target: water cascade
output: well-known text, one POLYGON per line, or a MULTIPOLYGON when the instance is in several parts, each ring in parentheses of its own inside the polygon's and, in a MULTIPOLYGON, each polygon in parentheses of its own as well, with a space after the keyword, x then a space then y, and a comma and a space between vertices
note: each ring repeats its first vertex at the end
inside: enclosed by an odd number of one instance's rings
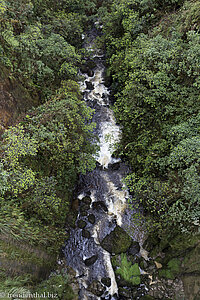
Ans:
MULTIPOLYGON (((130 214, 127 208, 127 201, 129 197, 128 191, 124 189, 122 178, 128 171, 128 167, 118 159, 112 157, 115 143, 119 141, 120 137, 120 129, 116 122, 112 111, 109 107, 109 91, 104 84, 104 80, 103 75, 105 70, 104 61, 104 55, 93 49, 94 31, 88 35, 88 42, 84 44, 86 48, 92 51, 93 60, 96 66, 92 75, 84 74, 85 80, 80 84, 86 103, 95 109, 93 120, 97 124, 96 133, 99 137, 99 152, 96 158, 98 165, 95 170, 80 178, 78 199, 80 203, 85 199, 92 200, 85 204, 86 211, 83 210, 84 206, 80 206, 76 224, 82 222, 84 229, 79 226, 71 230, 70 238, 68 240, 65 247, 65 253, 67 264, 76 270, 80 288, 79 297, 81 300, 112 299, 118 299, 118 289, 114 272, 112 267, 110 253, 103 249, 100 244, 104 237, 110 233, 118 225, 124 227, 125 229, 133 227, 130 214), (101 282, 102 278, 110 278, 112 283, 103 289, 98 296, 92 293, 91 282, 97 281, 101 282), (87 221, 91 218, 94 220, 87 221)), ((131 236, 137 240, 141 237, 138 230, 139 236, 131 236)))

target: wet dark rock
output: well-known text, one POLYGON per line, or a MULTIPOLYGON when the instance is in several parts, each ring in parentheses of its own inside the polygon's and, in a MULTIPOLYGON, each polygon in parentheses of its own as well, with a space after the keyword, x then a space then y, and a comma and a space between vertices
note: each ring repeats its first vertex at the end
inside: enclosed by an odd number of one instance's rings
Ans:
POLYGON ((97 161, 96 162, 96 167, 98 168, 102 168, 101 164, 97 161))
POLYGON ((90 238, 91 236, 90 232, 84 229, 82 231, 82 236, 85 238, 90 238))
POLYGON ((109 164, 108 168, 109 166, 109 169, 114 170, 118 170, 120 167, 120 162, 115 162, 117 163, 109 164))
POLYGON ((93 84, 89 81, 85 81, 87 89, 91 90, 95 89, 94 88, 93 84))
POLYGON ((99 297, 102 296, 106 289, 98 280, 95 280, 89 285, 88 290, 89 291, 93 294, 99 297))
POLYGON ((86 211, 82 211, 81 214, 82 217, 86 217, 88 214, 88 212, 86 211))
POLYGON ((123 297, 126 299, 132 299, 132 294, 131 290, 121 287, 119 287, 119 290, 118 290, 120 298, 120 300, 122 296, 123 297))
POLYGON ((98 255, 93 255, 93 256, 89 258, 84 260, 84 262, 86 266, 90 266, 95 263, 98 258, 98 255))
POLYGON ((81 202, 83 202, 85 204, 90 205, 92 201, 90 197, 88 196, 84 196, 86 197, 82 198, 81 202))
POLYGON ((88 69, 87 73, 89 77, 93 77, 94 75, 94 71, 90 69, 88 69))
POLYGON ((110 287, 111 285, 111 278, 107 277, 103 277, 101 280, 101 281, 105 286, 110 287))
POLYGON ((97 210, 102 209, 106 212, 108 211, 108 209, 106 205, 103 201, 97 201, 92 203, 92 208, 97 210))
POLYGON ((80 69, 81 73, 86 74, 90 77, 93 77, 94 75, 94 71, 91 69, 86 65, 82 65, 80 69))
POLYGON ((92 70, 92 69, 96 68, 97 65, 96 64, 94 60, 87 60, 86 64, 88 69, 92 70))
POLYGON ((140 246, 138 242, 137 241, 133 241, 129 249, 128 248, 128 253, 129 255, 133 255, 133 256, 139 253, 140 251, 140 246))
POLYGON ((112 77, 109 71, 107 69, 106 72, 104 75, 104 85, 108 88, 111 86, 112 82, 112 77))
POLYGON ((80 214, 83 216, 87 216, 88 212, 89 208, 90 210, 90 205, 81 205, 80 210, 80 214))
POLYGON ((83 74, 88 72, 88 67, 86 65, 82 65, 80 69, 81 73, 83 73, 83 74))
POLYGON ((80 229, 82 229, 86 227, 87 223, 86 222, 82 220, 78 220, 77 225, 80 229))
POLYGON ((151 280, 152 279, 150 279, 148 274, 142 274, 140 277, 142 283, 146 285, 150 285, 149 284, 151 280))
POLYGON ((92 224, 96 223, 95 222, 95 216, 92 214, 91 213, 88 217, 88 221, 92 224))
POLYGON ((91 191, 89 190, 85 192, 86 196, 90 196, 91 195, 91 191))
POLYGON ((116 225, 115 229, 102 240, 101 245, 105 250, 111 253, 118 254, 122 253, 127 251, 131 245, 132 241, 131 237, 120 227, 116 225))

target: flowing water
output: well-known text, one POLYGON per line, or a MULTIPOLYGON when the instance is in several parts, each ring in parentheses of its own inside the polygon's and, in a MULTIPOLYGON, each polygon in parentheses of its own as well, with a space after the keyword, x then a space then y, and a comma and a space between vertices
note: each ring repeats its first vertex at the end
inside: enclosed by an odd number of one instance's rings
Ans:
POLYGON ((76 222, 82 220, 87 222, 86 230, 90 233, 89 237, 82 237, 82 230, 77 227, 71 230, 70 237, 66 244, 65 253, 67 264, 76 270, 80 288, 79 299, 83 300, 110 299, 118 299, 118 289, 113 268, 112 269, 110 254, 99 245, 102 239, 114 229, 117 224, 122 227, 130 233, 134 239, 139 241, 142 237, 140 236, 141 232, 132 223, 131 213, 127 206, 127 202, 129 195, 121 179, 126 175, 129 170, 125 164, 118 159, 112 157, 115 144, 119 141, 121 132, 119 127, 116 123, 113 113, 109 106, 109 90, 105 87, 103 77, 105 69, 104 62, 104 55, 93 50, 93 44, 94 32, 88 36, 88 42, 84 46, 92 51, 93 60, 96 64, 94 71, 94 75, 91 77, 84 73, 85 80, 80 85, 85 100, 89 106, 95 109, 93 120, 97 124, 96 133, 99 138, 99 152, 96 158, 98 165, 95 170, 80 178, 79 187, 79 202, 85 196, 89 196, 92 202, 88 208, 87 215, 82 215, 80 211, 76 222), (107 277, 111 278, 111 286, 107 288, 101 299, 87 290, 88 287, 93 280, 101 281, 102 277, 107 277), (96 255, 97 259, 93 265, 86 266, 84 260, 96 255), (95 215, 95 223, 91 224, 88 220, 89 213, 95 215), (89 85, 90 82, 90 89, 88 89, 89 85))

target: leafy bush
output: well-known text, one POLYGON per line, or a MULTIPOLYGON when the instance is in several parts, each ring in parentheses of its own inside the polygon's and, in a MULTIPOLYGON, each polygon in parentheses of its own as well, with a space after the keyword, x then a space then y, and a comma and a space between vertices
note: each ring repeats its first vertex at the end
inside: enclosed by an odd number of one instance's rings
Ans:
POLYGON ((121 256, 121 263, 120 267, 116 270, 116 274, 120 274, 125 281, 134 285, 139 285, 140 283, 140 272, 138 264, 136 262, 133 266, 132 263, 127 260, 127 258, 126 254, 122 253, 121 256))

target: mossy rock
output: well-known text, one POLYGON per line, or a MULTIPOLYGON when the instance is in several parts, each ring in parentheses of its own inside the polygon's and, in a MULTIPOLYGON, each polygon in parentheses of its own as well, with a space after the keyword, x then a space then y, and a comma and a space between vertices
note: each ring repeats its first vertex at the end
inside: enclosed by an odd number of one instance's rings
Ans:
POLYGON ((101 280, 101 281, 105 286, 110 287, 111 285, 111 278, 107 277, 103 277, 101 280))
POLYGON ((105 237, 101 243, 102 248, 111 253, 118 254, 122 253, 127 251, 131 245, 132 241, 131 237, 120 227, 118 226, 116 226, 114 230, 109 234, 105 237))
POLYGON ((84 229, 86 227, 87 223, 83 220, 78 220, 77 225, 80 229, 84 229))
POLYGON ((91 236, 90 232, 87 230, 83 229, 82 231, 82 235, 84 238, 88 238, 88 240, 91 236))
POLYGON ((88 217, 88 221, 92 224, 96 223, 95 222, 95 216, 92 214, 91 213, 88 217))
POLYGON ((89 285, 88 290, 89 291, 93 294, 99 297, 103 295, 102 294, 105 292, 106 288, 97 280, 95 280, 89 285))
POLYGON ((197 245, 200 239, 200 235, 195 235, 195 236, 184 234, 180 234, 182 235, 177 235, 176 237, 169 241, 169 244, 173 250, 179 253, 183 252, 188 249, 191 248, 195 247, 195 245, 197 245))
POLYGON ((175 258, 172 259, 168 262, 167 267, 168 268, 159 270, 159 276, 161 277, 165 277, 165 278, 173 280, 180 272, 180 267, 181 263, 179 259, 175 258))
POLYGON ((85 204, 81 206, 80 209, 80 214, 83 216, 87 216, 88 214, 88 210, 90 209, 90 205, 89 204, 85 204))
POLYGON ((92 201, 90 197, 88 196, 86 196, 82 198, 81 202, 86 203, 84 204, 90 205, 92 201))
POLYGON ((185 274, 189 273, 189 274, 193 273, 198 274, 200 275, 200 244, 199 244, 187 254, 186 255, 183 262, 182 268, 182 272, 185 274))
POLYGON ((150 253, 151 258, 152 257, 156 257, 159 252, 165 252, 166 256, 165 255, 164 263, 167 263, 171 258, 180 256, 185 255, 185 252, 188 251, 193 248, 197 245, 200 239, 200 235, 196 235, 194 236, 186 234, 179 234, 170 239, 165 238, 160 241, 160 243, 155 246, 150 253))

